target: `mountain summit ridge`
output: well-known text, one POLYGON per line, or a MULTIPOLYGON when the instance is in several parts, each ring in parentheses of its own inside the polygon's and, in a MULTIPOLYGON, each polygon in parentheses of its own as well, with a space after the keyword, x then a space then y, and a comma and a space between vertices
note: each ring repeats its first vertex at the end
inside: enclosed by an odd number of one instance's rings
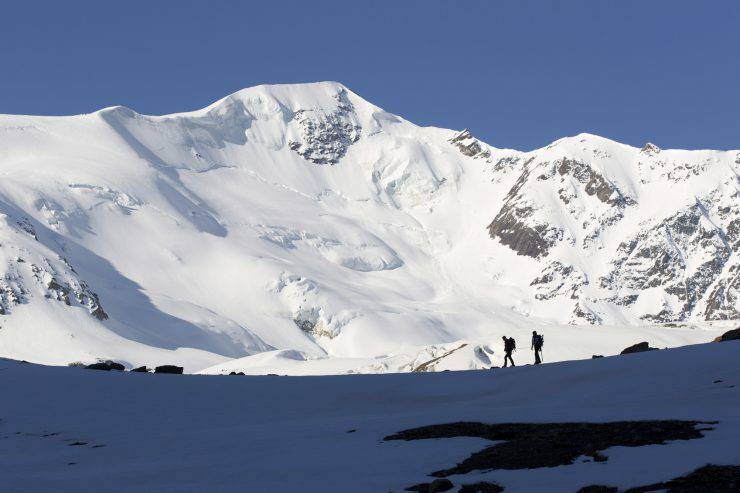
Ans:
MULTIPOLYGON (((122 112, 153 119, 198 118, 235 103, 244 104, 259 101, 263 98, 279 103, 291 111, 317 109, 330 110, 336 108, 337 100, 334 96, 344 93, 348 95, 352 102, 372 111, 387 113, 384 109, 376 105, 354 92, 342 82, 326 80, 320 82, 263 84, 241 88, 201 108, 179 112, 157 115, 138 112, 135 108, 124 105, 115 105, 104 107, 90 113, 54 116, 9 114, 0 114, 0 118, 44 118, 57 119, 92 116, 103 113, 122 112)), ((651 147, 659 151, 701 152, 702 151, 740 153, 740 149, 732 150, 661 148, 648 141, 642 146, 627 144, 611 138, 587 132, 579 132, 578 134, 562 137, 531 151, 517 151, 524 153, 540 151, 570 141, 596 140, 609 145, 614 144, 640 150, 644 153, 651 147)), ((473 132, 469 128, 461 131, 440 129, 451 132, 473 132)), ((397 119, 408 121, 401 117, 388 113, 397 119)), ((508 148, 498 148, 502 150, 516 150, 508 148)), ((433 126, 424 128, 440 128, 433 126)), ((485 143, 488 147, 494 147, 489 144, 485 143)))

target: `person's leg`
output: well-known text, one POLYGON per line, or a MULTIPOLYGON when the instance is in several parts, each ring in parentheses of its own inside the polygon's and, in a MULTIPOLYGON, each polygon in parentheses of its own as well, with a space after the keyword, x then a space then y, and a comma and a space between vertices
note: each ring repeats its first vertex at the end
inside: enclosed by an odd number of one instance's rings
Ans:
POLYGON ((506 352, 505 361, 508 360, 511 364, 511 366, 515 366, 512 356, 511 352, 507 353, 506 352))
POLYGON ((541 362, 540 353, 539 355, 540 351, 538 348, 535 348, 535 364, 540 364, 541 362))

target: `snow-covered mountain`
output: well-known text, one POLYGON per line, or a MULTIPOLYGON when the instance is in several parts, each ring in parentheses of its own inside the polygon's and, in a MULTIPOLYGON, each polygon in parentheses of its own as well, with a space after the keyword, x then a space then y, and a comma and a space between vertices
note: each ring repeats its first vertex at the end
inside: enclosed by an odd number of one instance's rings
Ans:
POLYGON ((120 106, 74 117, 0 116, 0 356, 54 364, 110 358, 133 364, 180 363, 189 371, 258 368, 265 372, 286 362, 336 361, 318 372, 393 371, 448 368, 440 360, 455 355, 454 368, 486 367, 503 333, 525 338, 532 327, 545 329, 552 359, 588 357, 595 352, 614 353, 645 333, 664 346, 709 340, 716 334, 706 322, 740 319, 740 151, 662 150, 650 143, 639 149, 588 134, 565 138, 532 152, 493 148, 465 132, 419 127, 367 102, 337 82, 297 85, 260 86, 239 91, 202 110, 166 116, 145 116, 120 106))

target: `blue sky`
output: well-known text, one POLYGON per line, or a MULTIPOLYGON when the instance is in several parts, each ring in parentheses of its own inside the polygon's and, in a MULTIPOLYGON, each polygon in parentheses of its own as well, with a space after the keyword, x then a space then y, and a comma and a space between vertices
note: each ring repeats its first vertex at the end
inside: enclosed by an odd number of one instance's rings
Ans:
POLYGON ((740 149, 740 2, 622 1, 307 1, 91 1, 39 2, 26 0, 0 4, 0 113, 47 114, 77 114, 121 103, 149 115, 197 109, 241 88, 258 84, 338 80, 377 105, 419 124, 469 129, 495 147, 538 148, 558 138, 586 131, 635 145, 651 140, 662 147, 740 149))

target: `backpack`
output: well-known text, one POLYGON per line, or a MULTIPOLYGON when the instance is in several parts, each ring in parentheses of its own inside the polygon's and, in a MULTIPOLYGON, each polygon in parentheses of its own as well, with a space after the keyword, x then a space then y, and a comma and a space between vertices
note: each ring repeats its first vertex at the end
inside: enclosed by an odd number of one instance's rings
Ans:
POLYGON ((509 351, 513 351, 516 350, 516 342, 514 338, 508 338, 505 346, 505 350, 509 351))
POLYGON ((540 349, 543 347, 544 343, 544 336, 540 334, 538 334, 535 338, 534 344, 535 348, 540 349))

